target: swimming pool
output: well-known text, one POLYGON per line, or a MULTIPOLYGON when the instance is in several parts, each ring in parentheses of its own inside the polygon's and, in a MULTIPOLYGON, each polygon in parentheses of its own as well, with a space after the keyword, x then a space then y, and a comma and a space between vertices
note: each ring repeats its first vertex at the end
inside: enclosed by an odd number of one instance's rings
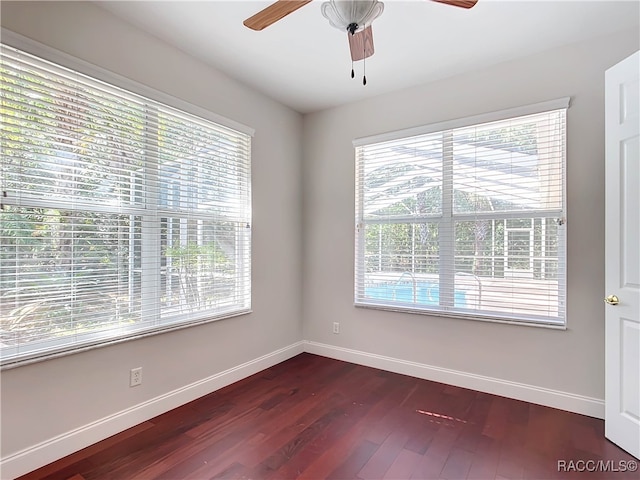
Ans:
MULTIPOLYGON (((414 303, 414 287, 413 283, 393 283, 389 284, 382 284, 365 288, 365 297, 371 299, 385 300, 401 302, 414 303)), ((417 281, 415 285, 415 304, 439 306, 439 287, 438 283, 422 282, 417 281)), ((466 296, 464 291, 460 290, 455 290, 454 295, 454 305, 457 307, 466 307, 466 296)))

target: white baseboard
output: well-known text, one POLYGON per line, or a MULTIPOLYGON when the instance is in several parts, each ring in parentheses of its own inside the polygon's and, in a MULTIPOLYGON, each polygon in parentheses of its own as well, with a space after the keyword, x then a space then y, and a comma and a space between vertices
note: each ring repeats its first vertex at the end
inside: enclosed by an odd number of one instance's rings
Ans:
POLYGON ((546 388, 530 385, 423 364, 385 356, 324 344, 309 341, 305 341, 304 351, 311 353, 366 366, 406 375, 515 399, 603 419, 605 411, 604 400, 546 388))
POLYGON ((510 381, 453 370, 311 341, 301 341, 245 363, 111 415, 3 458, 0 462, 0 476, 3 480, 14 478, 34 470, 179 406, 201 397, 288 359, 302 352, 306 352, 388 371, 525 401, 599 418, 604 418, 604 400, 510 381))
POLYGON ((304 351, 304 342, 301 341, 188 385, 73 430, 3 458, 0 462, 0 475, 2 479, 12 479, 41 467, 161 414, 201 397, 288 359, 304 351))

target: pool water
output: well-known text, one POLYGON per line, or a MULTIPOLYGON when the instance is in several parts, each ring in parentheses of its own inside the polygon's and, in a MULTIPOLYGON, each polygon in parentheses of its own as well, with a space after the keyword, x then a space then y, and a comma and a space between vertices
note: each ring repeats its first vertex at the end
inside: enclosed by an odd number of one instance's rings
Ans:
MULTIPOLYGON (((412 283, 403 283, 399 284, 385 284, 365 288, 365 297, 371 299, 388 300, 393 301, 413 303, 414 287, 412 283)), ((422 282, 416 282, 416 304, 438 306, 439 304, 439 285, 436 283, 422 282)), ((455 290, 454 295, 454 305, 457 307, 465 307, 466 303, 465 291, 455 290)))

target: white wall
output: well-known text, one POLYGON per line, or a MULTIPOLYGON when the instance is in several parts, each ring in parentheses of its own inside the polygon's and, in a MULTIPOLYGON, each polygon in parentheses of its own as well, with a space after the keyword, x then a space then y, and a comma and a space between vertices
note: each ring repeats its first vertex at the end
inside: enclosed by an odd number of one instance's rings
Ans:
POLYGON ((304 120, 303 211, 303 260, 304 264, 303 311, 305 340, 318 343, 311 350, 379 366, 398 367, 397 370, 482 387, 481 375, 498 381, 485 383, 488 387, 503 382, 508 388, 496 391, 515 392, 552 397, 595 404, 594 416, 599 414, 604 396, 604 181, 604 70, 639 48, 639 32, 634 30, 487 68, 483 70, 305 116, 304 120), (351 141, 356 138, 565 97, 573 98, 568 114, 568 329, 564 331, 353 308, 354 230, 354 153, 351 141), (332 322, 340 322, 340 335, 332 334, 332 322), (464 375, 448 375, 453 370, 464 375))
POLYGON ((234 81, 177 50, 141 32, 91 3, 33 2, 3 2, 0 7, 3 27, 126 77, 256 129, 253 145, 253 313, 247 315, 51 360, 2 372, 2 458, 70 431, 125 410, 301 341, 301 141, 302 117, 297 113, 234 81), (128 387, 129 369, 143 366, 143 385, 135 388, 128 387))

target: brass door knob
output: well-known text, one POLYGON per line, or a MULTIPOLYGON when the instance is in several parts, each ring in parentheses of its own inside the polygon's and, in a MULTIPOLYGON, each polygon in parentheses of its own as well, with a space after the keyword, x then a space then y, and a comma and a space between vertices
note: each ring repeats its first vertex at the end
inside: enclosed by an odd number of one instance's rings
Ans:
POLYGON ((619 304, 619 300, 617 296, 615 295, 609 295, 604 299, 605 303, 609 304, 610 305, 617 305, 619 304))

